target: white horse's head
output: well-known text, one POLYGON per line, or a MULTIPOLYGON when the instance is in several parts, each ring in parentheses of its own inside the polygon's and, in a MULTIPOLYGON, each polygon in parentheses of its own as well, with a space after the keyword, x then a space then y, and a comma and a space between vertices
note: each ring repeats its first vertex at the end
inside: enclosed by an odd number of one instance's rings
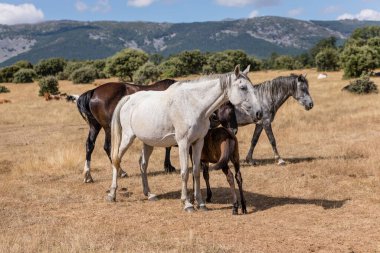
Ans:
POLYGON ((243 111, 252 118, 253 122, 256 122, 261 119, 263 115, 262 111, 261 106, 256 95, 256 92, 253 85, 248 77, 248 74, 250 67, 249 65, 242 73, 240 70, 239 64, 235 67, 234 74, 230 77, 232 78, 230 86, 228 88, 227 94, 230 102, 237 108, 243 111))

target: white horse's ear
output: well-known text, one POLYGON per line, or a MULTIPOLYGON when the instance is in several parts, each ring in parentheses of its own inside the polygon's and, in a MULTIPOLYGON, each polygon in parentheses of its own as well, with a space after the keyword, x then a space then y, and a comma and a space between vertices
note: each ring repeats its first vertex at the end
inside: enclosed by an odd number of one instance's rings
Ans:
POLYGON ((236 77, 238 77, 238 76, 240 73, 240 65, 236 65, 234 72, 236 77))
POLYGON ((249 73, 250 69, 250 65, 246 66, 248 67, 242 72, 246 75, 249 73))

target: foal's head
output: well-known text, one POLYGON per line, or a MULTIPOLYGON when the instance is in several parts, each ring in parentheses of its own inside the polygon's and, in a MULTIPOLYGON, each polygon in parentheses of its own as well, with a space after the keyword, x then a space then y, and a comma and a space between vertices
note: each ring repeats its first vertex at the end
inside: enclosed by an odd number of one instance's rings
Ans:
POLYGON ((296 91, 291 95, 302 105, 303 105, 306 110, 309 110, 313 108, 313 101, 309 93, 309 87, 307 79, 306 80, 306 75, 302 75, 302 74, 296 77, 296 91))
POLYGON ((253 85, 248 77, 248 74, 250 67, 249 65, 242 73, 240 70, 239 64, 235 68, 234 72, 231 77, 231 82, 228 88, 227 93, 230 102, 235 106, 240 108, 252 118, 254 122, 259 121, 262 117, 262 111, 261 106, 257 98, 255 88, 254 90, 253 85))
POLYGON ((231 102, 228 102, 224 104, 215 112, 214 112, 210 118, 210 127, 213 128, 217 127, 220 124, 231 131, 235 134, 237 133, 238 129, 238 125, 235 112, 235 108, 231 102))

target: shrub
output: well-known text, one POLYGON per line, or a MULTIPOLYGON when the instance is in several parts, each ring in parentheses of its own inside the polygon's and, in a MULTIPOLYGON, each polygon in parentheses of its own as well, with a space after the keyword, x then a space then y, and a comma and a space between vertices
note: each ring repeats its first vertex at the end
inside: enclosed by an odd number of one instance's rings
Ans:
POLYGON ((48 58, 50 59, 46 59, 39 61, 35 67, 35 69, 36 73, 40 76, 54 76, 60 72, 62 72, 63 71, 65 66, 66 66, 66 62, 64 59, 60 58, 48 58))
POLYGON ((148 84, 149 82, 153 82, 157 81, 161 74, 161 72, 158 67, 151 62, 148 62, 143 65, 135 72, 133 77, 136 84, 148 84))
POLYGON ((39 96, 43 96, 47 92, 54 95, 57 94, 59 94, 59 84, 57 78, 53 76, 43 77, 39 82, 39 86, 40 88, 39 92, 39 96))
POLYGON ((6 67, 0 70, 0 78, 2 82, 12 82, 13 80, 14 75, 20 68, 16 66, 8 66, 10 67, 6 67))
POLYGON ((318 71, 334 71, 339 69, 339 56, 338 51, 332 48, 326 48, 321 51, 317 54, 315 58, 316 64, 318 71))
POLYGON ((73 73, 75 71, 85 66, 86 66, 84 62, 77 62, 71 61, 67 63, 63 71, 64 72, 61 72, 57 75, 58 79, 63 80, 71 80, 71 76, 73 73))
POLYGON ((132 49, 129 48, 124 50, 117 53, 113 56, 107 61, 106 70, 111 76, 115 76, 122 80, 126 80, 128 77, 133 82, 133 73, 141 66, 148 61, 148 55, 144 52, 140 50, 132 49))
POLYGON ((0 86, 0 93, 9 93, 10 91, 7 87, 3 86, 0 86))
POLYGON ((159 69, 162 74, 163 77, 166 78, 172 78, 176 77, 183 76, 185 72, 185 67, 183 63, 179 58, 175 56, 176 57, 172 57, 167 60, 163 62, 159 65, 159 69))
POLYGON ((377 93, 378 91, 377 86, 374 82, 370 80, 370 78, 368 74, 364 74, 358 79, 350 82, 350 84, 344 87, 343 90, 349 91, 349 92, 357 94, 362 94, 377 93))
POLYGON ((32 83, 34 78, 37 76, 35 71, 32 69, 20 69, 14 74, 13 83, 32 83))
POLYGON ((241 64, 239 65, 245 68, 245 67, 252 63, 250 58, 248 57, 244 51, 238 50, 225 50, 227 51, 218 52, 210 55, 207 60, 207 65, 209 66, 203 68, 203 71, 208 70, 206 71, 210 71, 214 73, 224 73, 233 71, 236 65, 241 64))
POLYGON ((277 57, 274 62, 274 67, 277 69, 281 69, 292 70, 297 68, 298 67, 295 63, 295 61, 293 57, 285 55, 280 55, 282 56, 277 57))
POLYGON ((85 83, 92 83, 98 76, 95 68, 87 66, 75 70, 72 74, 71 73, 70 80, 72 80, 74 84, 85 83))
POLYGON ((379 51, 372 47, 366 45, 360 47, 351 45, 344 48, 343 52, 341 53, 340 58, 341 65, 344 70, 344 77, 346 78, 357 77, 361 76, 365 72, 369 73, 374 70, 379 65, 379 61, 380 55, 379 51))
POLYGON ((24 60, 21 60, 12 65, 18 67, 21 69, 33 69, 33 65, 28 61, 24 60))

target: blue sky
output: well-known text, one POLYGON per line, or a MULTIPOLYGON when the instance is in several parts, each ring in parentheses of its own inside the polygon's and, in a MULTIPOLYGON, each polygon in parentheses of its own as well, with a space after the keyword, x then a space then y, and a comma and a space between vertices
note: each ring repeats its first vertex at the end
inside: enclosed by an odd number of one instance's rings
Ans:
POLYGON ((333 20, 347 18, 355 18, 363 20, 380 20, 380 0, 331 0, 327 1, 319 0, 32 0, 26 1, 15 0, 11 1, 0 1, 0 24, 32 23, 49 20, 60 20, 65 19, 86 21, 101 20, 131 21, 182 22, 212 21, 230 18, 236 19, 270 15, 288 17, 306 20, 333 20))

